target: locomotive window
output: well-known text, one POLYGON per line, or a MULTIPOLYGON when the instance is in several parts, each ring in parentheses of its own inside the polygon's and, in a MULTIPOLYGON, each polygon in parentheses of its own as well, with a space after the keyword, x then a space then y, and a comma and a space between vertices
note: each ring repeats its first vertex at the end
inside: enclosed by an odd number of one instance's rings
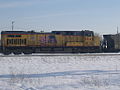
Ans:
POLYGON ((84 35, 86 36, 92 36, 92 34, 90 33, 86 34, 84 35))
POLYGON ((83 35, 88 36, 93 36, 93 33, 91 32, 85 32, 85 34, 83 35))

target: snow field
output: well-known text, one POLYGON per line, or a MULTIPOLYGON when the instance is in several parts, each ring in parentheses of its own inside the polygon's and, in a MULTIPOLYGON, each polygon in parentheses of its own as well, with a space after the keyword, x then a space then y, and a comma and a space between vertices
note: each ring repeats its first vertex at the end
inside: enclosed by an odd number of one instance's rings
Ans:
POLYGON ((55 55, 57 56, 31 56, 25 57, 27 56, 17 57, 0 57, 0 90, 120 90, 120 57, 119 55, 115 56, 114 55, 106 56, 80 56, 59 56, 55 55))

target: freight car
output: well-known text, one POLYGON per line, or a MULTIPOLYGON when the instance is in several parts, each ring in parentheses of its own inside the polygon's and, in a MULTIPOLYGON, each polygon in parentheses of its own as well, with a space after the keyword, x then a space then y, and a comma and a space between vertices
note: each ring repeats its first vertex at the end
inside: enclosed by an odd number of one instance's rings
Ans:
POLYGON ((2 51, 1 44, 1 39, 0 41, 0 53, 2 53, 2 52, 1 49, 2 51))
POLYGON ((104 37, 102 47, 103 48, 102 51, 105 52, 119 52, 120 50, 120 33, 116 33, 118 34, 111 34, 103 35, 103 39, 104 37))
POLYGON ((95 36, 93 31, 85 30, 83 31, 61 31, 43 32, 25 31, 2 31, 1 34, 1 43, 2 53, 6 55, 13 53, 15 54, 19 54, 24 53, 24 54, 39 53, 84 53, 99 52, 100 50, 100 38, 99 36, 95 36))

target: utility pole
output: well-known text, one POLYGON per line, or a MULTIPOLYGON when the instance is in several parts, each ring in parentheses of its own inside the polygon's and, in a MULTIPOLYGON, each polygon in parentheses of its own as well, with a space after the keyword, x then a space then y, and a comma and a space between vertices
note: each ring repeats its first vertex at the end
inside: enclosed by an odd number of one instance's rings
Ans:
POLYGON ((14 21, 12 21, 12 32, 14 28, 14 21))
POLYGON ((119 33, 119 29, 117 25, 117 40, 119 50, 120 48, 119 44, 120 46, 120 38, 119 40, 120 36, 119 33))
POLYGON ((119 29, 117 25, 117 33, 118 35, 119 31, 118 29, 119 29))

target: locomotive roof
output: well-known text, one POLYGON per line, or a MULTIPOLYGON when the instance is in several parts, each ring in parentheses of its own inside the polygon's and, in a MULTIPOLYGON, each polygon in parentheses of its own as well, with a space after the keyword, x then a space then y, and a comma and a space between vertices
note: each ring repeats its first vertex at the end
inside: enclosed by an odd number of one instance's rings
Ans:
POLYGON ((86 30, 83 30, 79 31, 51 31, 54 32, 92 32, 94 31, 86 30))
POLYGON ((62 34, 67 35, 68 34, 73 35, 75 33, 76 36, 77 34, 80 35, 84 35, 84 33, 89 34, 93 34, 94 36, 93 31, 86 30, 82 31, 84 30, 80 31, 58 31, 46 32, 42 32, 28 31, 2 31, 1 34, 51 34, 49 33, 58 34, 62 34))
POLYGON ((43 33, 48 34, 46 33, 50 34, 47 32, 40 32, 28 31, 2 31, 1 34, 41 34, 41 33, 45 34, 43 33))
POLYGON ((92 36, 90 35, 94 36, 94 32, 92 31, 86 30, 82 31, 84 30, 80 31, 52 31, 52 33, 56 34, 69 35, 86 35, 84 34, 88 35, 92 36))

